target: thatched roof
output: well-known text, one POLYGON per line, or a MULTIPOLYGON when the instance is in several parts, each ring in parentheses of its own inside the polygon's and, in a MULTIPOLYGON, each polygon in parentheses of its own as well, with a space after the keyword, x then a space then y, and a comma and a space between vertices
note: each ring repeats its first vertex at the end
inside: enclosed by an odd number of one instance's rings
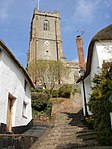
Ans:
MULTIPOLYGON (((89 45, 88 52, 87 60, 86 71, 84 76, 83 79, 85 79, 89 74, 91 69, 92 56, 93 52, 93 47, 95 42, 97 41, 101 42, 99 41, 108 40, 112 40, 112 24, 108 26, 103 29, 95 34, 95 35, 92 39, 89 45)), ((82 79, 83 78, 80 78, 79 78, 77 82, 77 83, 81 81, 82 79)))

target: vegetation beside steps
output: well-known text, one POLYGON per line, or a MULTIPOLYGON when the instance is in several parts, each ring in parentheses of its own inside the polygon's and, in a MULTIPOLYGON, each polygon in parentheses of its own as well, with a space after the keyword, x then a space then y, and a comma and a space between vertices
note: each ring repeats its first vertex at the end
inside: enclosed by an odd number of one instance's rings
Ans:
POLYGON ((112 62, 105 62, 107 63, 103 63, 102 69, 101 69, 99 74, 95 75, 95 77, 93 79, 94 87, 92 88, 92 92, 90 96, 89 105, 90 110, 93 114, 91 118, 90 118, 87 120, 93 123, 93 127, 96 133, 98 142, 103 145, 112 145, 112 116, 111 118, 112 112, 112 62))
POLYGON ((39 89, 37 88, 32 90, 32 103, 33 113, 33 117, 34 121, 38 121, 47 122, 49 123, 51 119, 51 115, 52 107, 54 104, 59 104, 63 102, 64 101, 63 98, 66 99, 70 98, 71 94, 74 95, 76 94, 74 93, 80 93, 80 89, 78 88, 74 89, 72 85, 63 85, 63 86, 56 90, 52 90, 52 91, 48 89, 39 89))

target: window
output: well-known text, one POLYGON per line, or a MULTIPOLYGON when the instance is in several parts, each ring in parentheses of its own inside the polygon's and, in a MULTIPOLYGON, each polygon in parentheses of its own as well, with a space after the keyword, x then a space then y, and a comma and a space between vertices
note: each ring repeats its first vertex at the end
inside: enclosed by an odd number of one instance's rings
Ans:
POLYGON ((26 118, 27 118, 27 103, 24 101, 23 100, 23 105, 22 116, 26 118))
POLYGON ((27 84, 27 81, 25 79, 24 84, 24 89, 26 93, 27 84))
POLYGON ((43 24, 43 30, 47 31, 51 30, 50 29, 49 21, 47 20, 45 20, 43 24))

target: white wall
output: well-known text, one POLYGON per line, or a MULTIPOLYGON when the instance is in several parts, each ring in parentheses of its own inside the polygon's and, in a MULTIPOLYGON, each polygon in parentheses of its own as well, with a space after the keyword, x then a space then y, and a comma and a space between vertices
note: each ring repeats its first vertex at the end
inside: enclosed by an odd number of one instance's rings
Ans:
POLYGON ((81 81, 81 92, 82 98, 83 108, 83 112, 85 116, 85 108, 84 95, 84 89, 85 87, 86 100, 86 104, 88 113, 90 116, 91 112, 89 111, 88 104, 89 98, 91 90, 91 85, 90 76, 88 76, 84 81, 84 87, 83 89, 83 85, 81 81))
MULTIPOLYGON (((91 87, 95 85, 92 82, 92 81, 94 77, 94 75, 99 73, 101 69, 100 69, 102 66, 103 61, 106 60, 104 61, 112 60, 112 41, 103 41, 98 42, 95 42, 93 49, 93 53, 92 57, 91 68, 90 74, 84 81, 85 85, 86 99, 88 104, 90 94, 91 92, 91 87)), ((84 100, 83 95, 83 91, 82 82, 81 84, 81 92, 83 100, 83 111, 85 115, 84 100)), ((91 114, 91 113, 88 109, 89 114, 91 114)))
MULTIPOLYGON (((95 43, 93 48, 93 52, 91 65, 90 78, 91 82, 93 79, 95 74, 98 74, 100 70, 99 68, 100 64, 99 63, 99 58, 98 51, 96 43, 95 43)), ((92 84, 91 83, 91 85, 92 85, 92 84)))
MULTIPOLYGON (((103 41, 99 42, 95 42, 93 52, 91 67, 91 73, 90 71, 91 81, 92 81, 94 77, 94 75, 99 73, 102 67, 103 60, 104 61, 112 60, 112 42, 107 41, 103 42, 105 41, 101 42, 103 41)), ((91 85, 92 86, 94 86, 93 82, 91 85)))
POLYGON ((100 41, 102 42, 96 42, 97 51, 99 59, 99 65, 101 69, 103 61, 104 59, 105 61, 108 60, 112 60, 112 41, 102 41, 104 42, 100 41))
POLYGON ((32 117, 31 101, 30 86, 28 82, 26 93, 24 90, 24 84, 25 76, 21 70, 18 67, 12 59, 10 59, 8 55, 3 51, 2 52, 0 68, 0 78, 3 78, 1 79, 0 80, 0 122, 5 123, 7 123, 7 112, 8 98, 8 94, 11 93, 16 99, 13 108, 13 117, 12 126, 19 126, 28 124, 31 121, 32 117), (23 100, 25 100, 28 104, 27 114, 27 118, 24 118, 22 115, 23 104, 23 100))

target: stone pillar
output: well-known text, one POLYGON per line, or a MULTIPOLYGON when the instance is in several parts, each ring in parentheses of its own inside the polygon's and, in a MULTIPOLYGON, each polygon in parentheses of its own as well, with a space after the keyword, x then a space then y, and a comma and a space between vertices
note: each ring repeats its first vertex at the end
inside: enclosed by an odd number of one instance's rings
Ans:
POLYGON ((77 36, 76 41, 78 53, 79 65, 80 68, 84 68, 85 66, 84 52, 83 45, 82 37, 81 36, 77 36))

